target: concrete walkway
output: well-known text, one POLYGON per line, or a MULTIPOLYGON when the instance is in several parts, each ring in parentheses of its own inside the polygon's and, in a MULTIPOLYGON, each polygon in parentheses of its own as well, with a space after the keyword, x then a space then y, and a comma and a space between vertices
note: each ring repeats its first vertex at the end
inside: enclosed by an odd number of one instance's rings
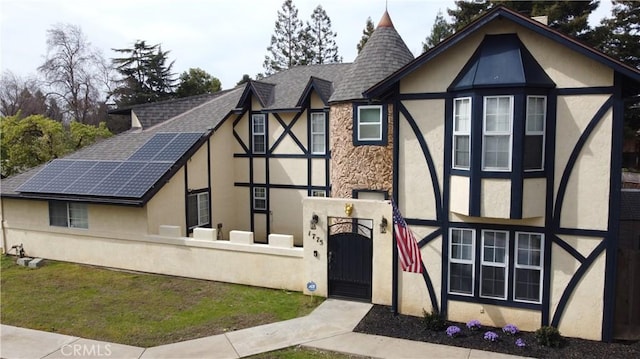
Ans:
POLYGON ((0 325, 0 357, 6 359, 79 358, 118 358, 127 359, 178 358, 182 359, 195 358, 239 358, 298 345, 305 347, 375 358, 464 358, 469 359, 492 358, 506 359, 519 357, 489 352, 371 335, 351 332, 371 308, 370 304, 328 299, 308 316, 198 339, 148 348, 144 348, 91 340, 70 336, 4 325, 0 325))

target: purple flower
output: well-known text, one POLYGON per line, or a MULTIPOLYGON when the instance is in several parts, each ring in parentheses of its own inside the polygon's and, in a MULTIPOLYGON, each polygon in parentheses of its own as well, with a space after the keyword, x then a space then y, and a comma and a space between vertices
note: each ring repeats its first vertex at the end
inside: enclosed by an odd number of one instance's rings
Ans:
POLYGON ((456 337, 461 331, 461 329, 459 327, 455 326, 449 326, 446 330, 446 334, 450 337, 456 337))
POLYGON ((526 343, 522 338, 518 338, 515 342, 515 345, 521 348, 522 348, 526 347, 526 343))
POLYGON ((518 333, 519 331, 519 330, 516 325, 510 324, 506 324, 502 329, 503 332, 510 335, 514 335, 518 333))
POLYGON ((489 341, 493 342, 497 341, 499 337, 496 333, 491 331, 486 331, 484 335, 484 339, 489 341))
POLYGON ((476 320, 471 320, 465 325, 471 330, 476 330, 481 328, 481 324, 480 321, 476 320))

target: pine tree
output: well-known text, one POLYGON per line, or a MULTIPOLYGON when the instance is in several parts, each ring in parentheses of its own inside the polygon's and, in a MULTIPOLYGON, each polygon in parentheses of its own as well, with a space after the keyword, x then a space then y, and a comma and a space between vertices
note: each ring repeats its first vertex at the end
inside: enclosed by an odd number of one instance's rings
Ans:
POLYGON ((365 27, 362 32, 363 34, 361 39, 357 46, 358 53, 360 53, 363 48, 370 37, 375 30, 371 17, 367 17, 366 23, 365 27))
POLYGON ((341 58, 338 54, 338 47, 335 40, 337 35, 331 29, 331 20, 320 4, 314 10, 311 16, 311 21, 307 22, 305 30, 301 34, 301 44, 303 44, 304 56, 301 64, 320 64, 341 62, 341 58))
POLYGON ((455 1, 456 9, 448 9, 448 14, 454 18, 453 27, 458 31, 489 10, 498 5, 502 5, 529 17, 536 16, 547 16, 549 27, 553 28, 563 33, 583 40, 588 39, 590 30, 587 20, 589 15, 599 6, 599 0, 575 1, 497 1, 487 1, 480 3, 464 1, 455 1))
POLYGON ((270 75, 279 71, 293 67, 301 63, 304 53, 300 40, 305 35, 300 33, 303 31, 303 23, 298 18, 298 9, 293 5, 292 0, 285 0, 281 8, 282 11, 277 12, 278 19, 275 23, 274 33, 271 37, 271 44, 267 49, 268 53, 265 57, 263 65, 266 75, 270 75))
POLYGON ((423 53, 430 49, 434 47, 447 37, 453 34, 453 27, 445 20, 443 16, 442 11, 439 10, 437 14, 432 27, 431 34, 426 38, 426 42, 423 42, 423 53))
POLYGON ((131 49, 113 49, 114 51, 129 55, 126 57, 112 59, 113 64, 115 65, 117 70, 122 76, 120 84, 113 92, 118 105, 129 105, 159 101, 169 98, 173 95, 173 88, 176 81, 175 76, 172 72, 173 62, 167 64, 168 55, 169 51, 162 51, 160 44, 152 45, 147 45, 145 41, 138 40, 131 49))

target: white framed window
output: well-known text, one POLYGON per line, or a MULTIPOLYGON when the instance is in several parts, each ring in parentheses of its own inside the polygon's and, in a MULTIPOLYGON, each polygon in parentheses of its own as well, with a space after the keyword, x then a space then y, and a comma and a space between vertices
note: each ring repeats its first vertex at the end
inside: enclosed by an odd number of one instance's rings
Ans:
POLYGON ((325 190, 321 190, 313 189, 315 190, 311 190, 311 197, 326 197, 326 193, 325 190))
POLYGON ((357 117, 357 141, 382 141, 382 105, 364 105, 357 107, 358 114, 357 117))
POLYGON ((474 250, 475 246, 475 230, 471 229, 450 228, 449 258, 449 284, 448 282, 449 293, 473 296, 474 292, 474 274, 475 254, 474 250))
POLYGON ((264 187, 254 187, 253 190, 253 209, 256 210, 266 210, 267 208, 267 199, 266 188, 264 187))
POLYGON ((541 303, 542 293, 543 261, 544 236, 538 233, 516 232, 514 273, 514 300, 517 301, 533 303, 541 303))
POLYGON ((458 98, 454 99, 453 137, 453 168, 460 169, 469 169, 470 163, 471 135, 470 137, 471 123, 471 100, 470 96, 465 98, 458 98))
POLYGON ((544 167, 544 154, 545 134, 546 112, 546 96, 527 96, 526 121, 524 147, 524 161, 523 166, 524 170, 542 170, 544 167))
POLYGON ((88 207, 86 203, 67 202, 57 201, 49 201, 49 214, 50 226, 55 226, 71 228, 88 229, 88 207))
POLYGON ((263 154, 266 153, 266 116, 263 114, 252 114, 252 147, 253 153, 263 154))
POLYGON ((483 142, 482 169, 492 171, 511 171, 511 159, 513 111, 513 96, 489 96, 484 98, 483 119, 483 142))
POLYGON ((509 236, 508 232, 504 231, 482 230, 482 237, 481 263, 480 274, 480 296, 484 297, 502 299, 507 299, 507 286, 508 280, 507 276, 508 258, 508 248, 509 236))
POLYGON ((326 154, 326 113, 315 112, 311 114, 310 126, 311 154, 326 154))
POLYGON ((200 193, 189 194, 187 197, 188 215, 188 228, 191 229, 197 227, 201 227, 210 224, 210 209, 209 192, 202 192, 200 193))

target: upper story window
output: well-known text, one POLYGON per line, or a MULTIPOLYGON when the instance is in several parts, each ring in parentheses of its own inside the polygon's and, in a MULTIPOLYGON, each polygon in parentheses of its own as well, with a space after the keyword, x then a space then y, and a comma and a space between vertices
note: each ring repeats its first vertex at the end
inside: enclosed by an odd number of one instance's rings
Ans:
POLYGON ((482 170, 508 171, 511 169, 511 139, 513 116, 513 97, 509 96, 493 96, 484 98, 483 125, 483 160, 482 170))
POLYGON ((188 228, 191 229, 196 227, 200 227, 205 226, 210 224, 210 209, 209 192, 201 192, 199 193, 190 194, 187 196, 188 216, 188 228))
POLYGON ((470 134, 471 122, 471 98, 467 97, 468 98, 458 98, 454 100, 454 112, 453 135, 453 164, 454 168, 465 169, 469 169, 470 159, 470 142, 471 138, 470 134))
POLYGON ((88 229, 88 209, 86 203, 65 202, 59 201, 49 201, 49 218, 51 226, 56 226, 72 228, 88 229))
POLYGON ((523 165, 525 170, 542 170, 544 167, 544 153, 545 133, 546 111, 546 96, 528 96, 527 100, 524 151, 524 161, 523 165))
POLYGON ((266 188, 264 187, 254 187, 253 190, 253 209, 256 210, 266 210, 267 208, 267 199, 266 188))
POLYGON ((252 147, 253 153, 263 154, 266 153, 266 116, 263 114, 252 114, 252 147))
POLYGON ((353 113, 353 118, 354 122, 353 127, 353 141, 354 145, 387 145, 387 105, 364 105, 354 104, 353 113))
POLYGON ((326 117, 325 113, 315 112, 317 113, 311 113, 310 125, 311 131, 310 135, 311 145, 311 154, 326 154, 326 117))

